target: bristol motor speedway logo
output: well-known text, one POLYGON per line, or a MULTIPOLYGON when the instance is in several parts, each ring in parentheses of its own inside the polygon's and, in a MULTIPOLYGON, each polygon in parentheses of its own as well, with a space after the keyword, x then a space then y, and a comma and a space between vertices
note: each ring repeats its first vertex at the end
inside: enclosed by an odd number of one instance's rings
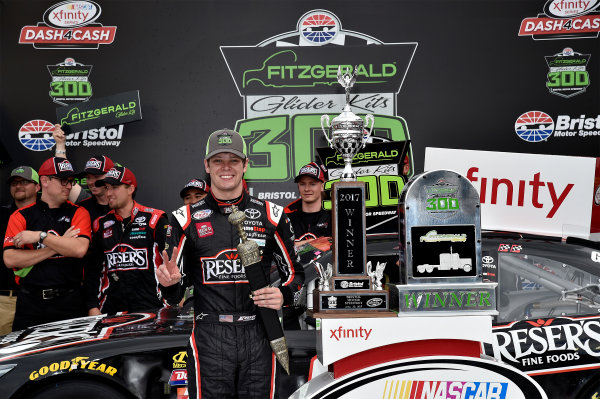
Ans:
POLYGON ((580 137, 580 138, 600 136, 600 114, 592 116, 582 114, 576 117, 565 115, 557 115, 556 120, 548 114, 542 111, 529 111, 519 116, 515 123, 515 133, 522 139, 529 142, 540 142, 548 139, 553 134, 555 138, 562 137, 580 137))
POLYGON ((68 0, 56 4, 47 9, 43 15, 43 22, 39 22, 35 25, 24 26, 21 30, 19 38, 19 44, 32 44, 35 49, 98 49, 100 44, 110 44, 115 40, 117 26, 104 26, 96 21, 100 17, 102 9, 95 1, 68 0))
MULTIPOLYGON (((410 139, 405 120, 396 113, 396 100, 416 51, 417 42, 385 43, 367 34, 343 28, 341 20, 331 11, 319 9, 307 12, 298 19, 296 29, 273 36, 255 45, 221 46, 221 51, 238 92, 244 100, 244 119, 238 120, 235 129, 245 138, 252 163, 247 170, 247 179, 262 182, 291 182, 301 168, 316 158, 315 149, 323 139, 320 118, 323 113, 334 117, 340 113, 345 103, 345 97, 337 80, 338 66, 344 70, 356 67, 356 82, 350 97, 350 105, 355 112, 375 114, 375 128, 380 136, 392 140, 410 139)), ((260 192, 257 196, 261 199, 273 199, 273 193, 287 199, 286 193, 260 192)), ((292 199, 296 188, 290 183, 289 194, 292 199)), ((364 23, 360 19, 352 23, 354 29, 364 23)))
POLYGON ((520 26, 518 36, 530 36, 535 40, 551 40, 566 39, 589 38, 597 38, 600 31, 600 15, 598 11, 600 0, 547 0, 543 7, 543 12, 534 17, 528 17, 523 19, 520 26))

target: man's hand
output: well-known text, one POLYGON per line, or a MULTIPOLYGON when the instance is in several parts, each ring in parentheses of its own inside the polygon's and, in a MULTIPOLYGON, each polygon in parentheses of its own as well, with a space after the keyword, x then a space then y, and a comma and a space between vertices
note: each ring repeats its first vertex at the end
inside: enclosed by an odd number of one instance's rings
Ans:
POLYGON ((80 233, 80 229, 75 227, 76 226, 71 226, 63 235, 63 237, 69 238, 73 238, 78 237, 79 233, 80 233))
POLYGON ((97 308, 93 308, 88 310, 88 316, 93 316, 100 315, 103 313, 97 308))
POLYGON ((172 286, 177 283, 181 280, 181 274, 177 265, 176 261, 178 254, 179 249, 175 246, 170 260, 167 253, 164 249, 162 253, 163 263, 157 268, 156 274, 160 284, 164 287, 172 286))
POLYGON ((24 248, 25 245, 30 244, 37 243, 39 240, 41 231, 35 231, 25 230, 20 232, 14 236, 13 240, 15 247, 20 248, 24 248))
POLYGON ((64 132, 61 128, 61 124, 55 124, 54 127, 53 133, 53 137, 57 145, 57 147, 62 144, 64 146, 66 142, 66 137, 64 132))
POLYGON ((252 298, 254 302, 257 306, 269 308, 273 309, 278 310, 282 307, 283 303, 283 295, 279 288, 273 287, 266 287, 253 292, 252 298))

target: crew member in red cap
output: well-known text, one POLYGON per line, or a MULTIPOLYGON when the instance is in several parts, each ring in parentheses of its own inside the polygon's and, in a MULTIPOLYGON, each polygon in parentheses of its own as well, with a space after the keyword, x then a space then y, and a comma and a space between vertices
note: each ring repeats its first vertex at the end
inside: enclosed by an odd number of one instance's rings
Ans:
POLYGON ((209 185, 205 180, 199 179, 191 179, 183 188, 180 192, 180 197, 183 199, 184 205, 193 204, 199 201, 205 197, 208 193, 210 189, 209 185))
MULTIPOLYGON (((103 178, 108 171, 114 166, 114 162, 110 158, 105 155, 94 155, 87 161, 83 172, 79 174, 79 178, 85 178, 85 182, 88 190, 84 190, 81 185, 75 183, 69 197, 69 200, 82 206, 89 211, 92 223, 97 218, 106 214, 110 209, 106 195, 106 190, 105 186, 97 187, 94 182, 103 178)), ((53 133, 53 137, 56 142, 56 157, 66 158, 66 137, 60 125, 56 124, 53 133)))
POLYGON ((300 169, 298 174, 295 179, 298 186, 298 190, 300 198, 292 202, 285 208, 285 212, 291 221, 295 236, 295 244, 297 247, 319 237, 330 237, 332 233, 331 226, 331 213, 322 209, 322 194, 324 190, 325 174, 322 167, 315 162, 311 162, 300 169))
POLYGON ((14 269, 19 278, 20 289, 18 295, 13 330, 19 330, 33 325, 86 315, 83 290, 84 265, 81 259, 87 252, 91 235, 89 214, 85 209, 67 201, 72 186, 75 173, 71 164, 67 159, 57 158, 50 158, 43 163, 38 172, 42 191, 41 197, 34 203, 18 210, 11 215, 5 236, 3 258, 7 267, 14 269))
POLYGON ((165 238, 169 225, 167 217, 163 211, 147 207, 138 203, 134 200, 137 189, 137 181, 131 170, 122 166, 116 166, 107 172, 103 179, 95 182, 97 186, 106 186, 107 197, 111 211, 93 222, 92 263, 93 272, 90 281, 96 287, 95 296, 90 286, 90 295, 86 300, 90 315, 104 313, 113 314, 120 311, 132 312, 159 308, 165 305, 155 275, 155 269, 162 263, 161 252, 165 246, 165 238))

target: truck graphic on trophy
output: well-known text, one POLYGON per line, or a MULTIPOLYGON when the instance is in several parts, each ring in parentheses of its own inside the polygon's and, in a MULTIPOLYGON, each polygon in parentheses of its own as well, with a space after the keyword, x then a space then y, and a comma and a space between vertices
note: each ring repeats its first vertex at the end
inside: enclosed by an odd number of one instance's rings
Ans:
POLYGON ((424 264, 416 266, 419 273, 432 273, 434 269, 441 270, 455 270, 462 269, 466 272, 470 272, 472 269, 472 258, 460 258, 459 253, 452 253, 452 247, 450 247, 450 253, 443 253, 439 254, 439 265, 424 264))

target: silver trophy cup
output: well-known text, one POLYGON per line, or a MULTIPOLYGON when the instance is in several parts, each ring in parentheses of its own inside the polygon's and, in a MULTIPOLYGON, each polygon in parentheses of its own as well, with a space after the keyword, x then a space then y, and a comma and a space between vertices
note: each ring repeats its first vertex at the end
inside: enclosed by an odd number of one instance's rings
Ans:
POLYGON ((334 149, 342 158, 344 162, 344 168, 340 181, 357 181, 356 175, 353 171, 351 165, 353 157, 363 148, 371 134, 374 124, 374 117, 370 114, 365 115, 365 121, 360 117, 356 115, 352 112, 349 104, 350 100, 350 91, 356 80, 355 72, 356 68, 352 72, 348 69, 345 74, 341 74, 341 67, 338 67, 338 82, 345 88, 346 96, 346 103, 341 114, 336 117, 330 122, 329 115, 321 115, 321 126, 325 137, 329 144, 330 148, 334 149), (331 139, 328 134, 328 129, 331 129, 331 139), (364 127, 370 127, 367 132, 364 127))

